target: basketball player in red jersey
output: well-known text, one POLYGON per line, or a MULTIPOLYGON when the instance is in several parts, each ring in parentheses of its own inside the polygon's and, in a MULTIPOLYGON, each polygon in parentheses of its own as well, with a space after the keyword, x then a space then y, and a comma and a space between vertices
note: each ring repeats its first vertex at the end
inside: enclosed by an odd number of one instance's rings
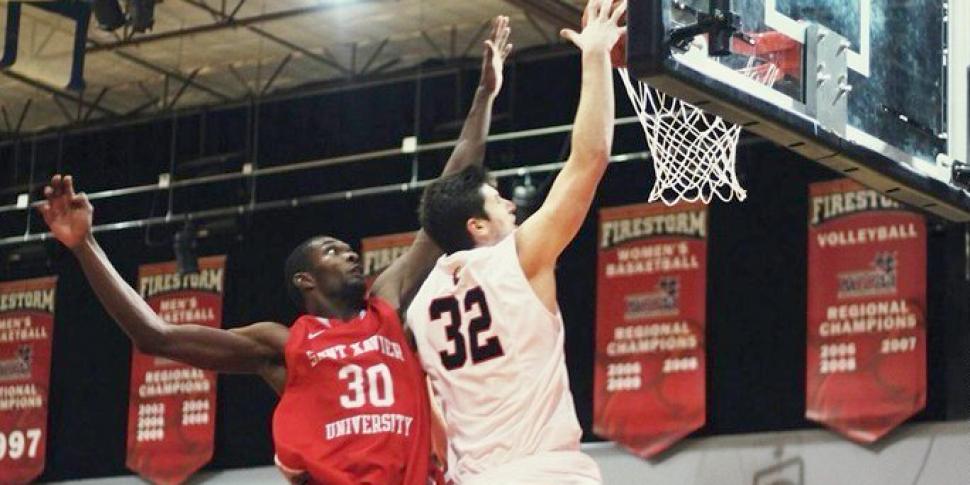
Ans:
MULTIPOLYGON (((335 485, 383 484, 427 485, 430 468, 430 414, 424 374, 406 339, 399 313, 442 251, 421 231, 411 248, 376 280, 367 295, 358 256, 347 244, 327 236, 315 237, 299 245, 287 259, 285 269, 289 292, 306 312, 289 327, 275 322, 262 322, 227 330, 189 324, 175 325, 162 321, 117 272, 91 233, 93 208, 84 194, 75 194, 71 177, 55 175, 44 191, 47 200, 39 209, 55 237, 73 252, 102 304, 140 351, 219 372, 259 374, 282 396, 272 419, 277 465, 293 482, 335 485)), ((493 102, 501 88, 503 63, 510 52, 508 17, 497 17, 485 46, 481 83, 459 139, 443 173, 452 173, 482 162, 493 102)))

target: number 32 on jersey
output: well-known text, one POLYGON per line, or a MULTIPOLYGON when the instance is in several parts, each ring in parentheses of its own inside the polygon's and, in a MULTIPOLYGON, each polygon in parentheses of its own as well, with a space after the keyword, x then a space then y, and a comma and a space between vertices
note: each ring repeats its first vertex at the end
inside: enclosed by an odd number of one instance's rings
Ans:
POLYGON ((429 310, 431 323, 441 322, 444 326, 444 331, 449 342, 453 342, 453 350, 439 352, 443 366, 449 371, 465 366, 470 353, 473 365, 504 355, 502 346, 497 336, 487 337, 483 342, 480 334, 490 329, 492 320, 484 292, 480 287, 475 287, 467 292, 461 302, 457 296, 442 297, 432 301, 429 310), (467 335, 462 333, 462 324, 466 316, 476 312, 477 316, 470 318, 467 328, 467 335))

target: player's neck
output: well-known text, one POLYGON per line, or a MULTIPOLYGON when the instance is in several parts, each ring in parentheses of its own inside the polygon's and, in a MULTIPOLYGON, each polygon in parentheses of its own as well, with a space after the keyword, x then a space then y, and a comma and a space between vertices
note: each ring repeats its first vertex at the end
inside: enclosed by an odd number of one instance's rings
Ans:
POLYGON ((476 249, 496 245, 502 239, 496 234, 490 234, 480 237, 474 238, 474 245, 472 249, 476 249))
POLYGON ((364 300, 352 301, 328 300, 322 300, 315 302, 311 302, 308 312, 312 315, 331 319, 347 321, 357 317, 365 304, 364 300))

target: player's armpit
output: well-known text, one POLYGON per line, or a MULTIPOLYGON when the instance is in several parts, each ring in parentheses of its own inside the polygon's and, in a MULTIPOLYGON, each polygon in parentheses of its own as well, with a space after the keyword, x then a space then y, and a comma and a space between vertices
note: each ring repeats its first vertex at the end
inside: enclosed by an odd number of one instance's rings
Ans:
POLYGON ((266 366, 260 371, 258 373, 263 380, 274 390, 278 396, 282 394, 285 387, 287 375, 287 370, 285 364, 285 360, 281 357, 279 363, 266 366))

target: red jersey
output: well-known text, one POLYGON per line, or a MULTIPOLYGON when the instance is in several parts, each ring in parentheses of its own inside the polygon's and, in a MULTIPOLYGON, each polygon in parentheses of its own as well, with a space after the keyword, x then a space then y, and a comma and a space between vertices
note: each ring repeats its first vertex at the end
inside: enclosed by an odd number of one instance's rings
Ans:
POLYGON ((341 321, 305 315, 294 321, 285 348, 287 376, 284 391, 274 413, 273 428, 277 464, 287 471, 307 471, 311 482, 324 484, 427 485, 430 455, 430 412, 425 378, 419 362, 408 346, 397 311, 381 299, 370 297, 364 310, 353 320, 341 321))

